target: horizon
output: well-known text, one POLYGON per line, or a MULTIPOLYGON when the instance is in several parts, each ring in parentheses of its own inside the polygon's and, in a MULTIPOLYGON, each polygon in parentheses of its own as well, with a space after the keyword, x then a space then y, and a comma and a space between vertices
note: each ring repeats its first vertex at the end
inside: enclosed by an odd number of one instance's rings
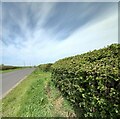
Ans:
MULTIPOLYGON (((74 56, 81 55, 81 54, 77 54, 75 55, 74 55, 66 57, 59 59, 54 62, 49 62, 36 65, 24 65, 26 64, 22 65, 16 65, 4 64, 0 64, 0 65, 9 66, 21 66, 25 67, 30 66, 36 66, 44 64, 54 63, 59 60, 66 58, 73 57, 74 56)), ((103 48, 107 48, 109 46, 113 44, 111 44, 106 46, 105 46, 99 49, 94 49, 90 51, 87 51, 90 52, 91 52, 95 50, 99 50, 103 48)), ((120 43, 112 43, 115 44, 120 44, 120 43)), ((82 53, 82 54, 87 53, 87 52, 86 52, 82 53)))
POLYGON ((2 49, 0 54, 2 57, 0 64, 5 64, 19 66, 24 66, 24 62, 27 67, 30 64, 34 66, 35 65, 50 63, 52 63, 60 59, 67 57, 85 53, 89 51, 94 51, 92 50, 103 48, 114 43, 118 43, 118 3, 111 2, 103 3, 105 2, 93 3, 79 3, 75 2, 71 3, 56 2, 48 3, 43 2, 39 3, 33 2, 35 3, 6 3, 2 3, 2 49), (3 50, 3 55, 2 53, 3 50))

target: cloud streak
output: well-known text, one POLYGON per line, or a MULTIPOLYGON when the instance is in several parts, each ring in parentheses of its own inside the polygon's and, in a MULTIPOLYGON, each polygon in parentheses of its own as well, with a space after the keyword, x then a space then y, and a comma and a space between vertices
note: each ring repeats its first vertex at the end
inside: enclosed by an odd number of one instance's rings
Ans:
POLYGON ((92 50, 96 48, 100 48, 105 46, 109 44, 117 42, 118 31, 117 30, 118 26, 117 3, 3 3, 3 33, 2 37, 3 55, 3 63, 7 64, 18 65, 23 65, 24 61, 28 66, 32 62, 33 65, 44 63, 53 62, 59 59, 64 57, 82 53, 92 50))

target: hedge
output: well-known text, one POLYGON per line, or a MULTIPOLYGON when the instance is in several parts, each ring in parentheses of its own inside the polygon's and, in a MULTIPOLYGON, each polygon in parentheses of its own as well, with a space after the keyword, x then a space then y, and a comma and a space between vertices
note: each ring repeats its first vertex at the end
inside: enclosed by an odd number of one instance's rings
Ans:
POLYGON ((104 118, 111 117, 115 118, 119 116, 120 112, 120 103, 119 105, 120 99, 119 100, 120 94, 120 78, 119 80, 120 74, 119 72, 120 64, 118 61, 118 59, 120 55, 119 51, 120 49, 120 44, 113 44, 109 46, 108 47, 79 55, 70 57, 63 59, 60 60, 56 62, 52 65, 52 80, 62 93, 73 105, 79 109, 80 116, 87 117, 91 117, 104 118))
POLYGON ((48 71, 52 71, 51 70, 52 63, 47 63, 49 64, 42 64, 38 66, 39 69, 46 72, 48 71))

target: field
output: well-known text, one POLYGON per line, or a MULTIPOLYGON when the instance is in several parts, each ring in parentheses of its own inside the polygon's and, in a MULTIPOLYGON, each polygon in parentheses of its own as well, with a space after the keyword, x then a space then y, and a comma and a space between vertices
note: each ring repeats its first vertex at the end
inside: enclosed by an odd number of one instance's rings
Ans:
POLYGON ((4 65, 0 65, 0 73, 5 73, 13 71, 18 70, 25 68, 29 68, 29 66, 23 67, 25 66, 12 66, 4 65))

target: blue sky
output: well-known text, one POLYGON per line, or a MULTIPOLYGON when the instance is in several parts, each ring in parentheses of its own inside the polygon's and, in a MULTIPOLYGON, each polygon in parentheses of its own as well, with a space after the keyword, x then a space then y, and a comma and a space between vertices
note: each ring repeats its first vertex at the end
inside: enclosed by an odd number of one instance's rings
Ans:
POLYGON ((118 43, 118 4, 112 2, 107 3, 97 2, 99 3, 81 2, 77 3, 73 2, 56 2, 46 3, 48 2, 43 3, 33 2, 14 3, 2 3, 2 49, 3 53, 0 53, 2 56, 2 63, 10 65, 24 65, 24 63, 27 65, 37 65, 43 63, 54 62, 59 59, 70 56, 87 52, 91 50, 102 48, 113 43, 118 43))

